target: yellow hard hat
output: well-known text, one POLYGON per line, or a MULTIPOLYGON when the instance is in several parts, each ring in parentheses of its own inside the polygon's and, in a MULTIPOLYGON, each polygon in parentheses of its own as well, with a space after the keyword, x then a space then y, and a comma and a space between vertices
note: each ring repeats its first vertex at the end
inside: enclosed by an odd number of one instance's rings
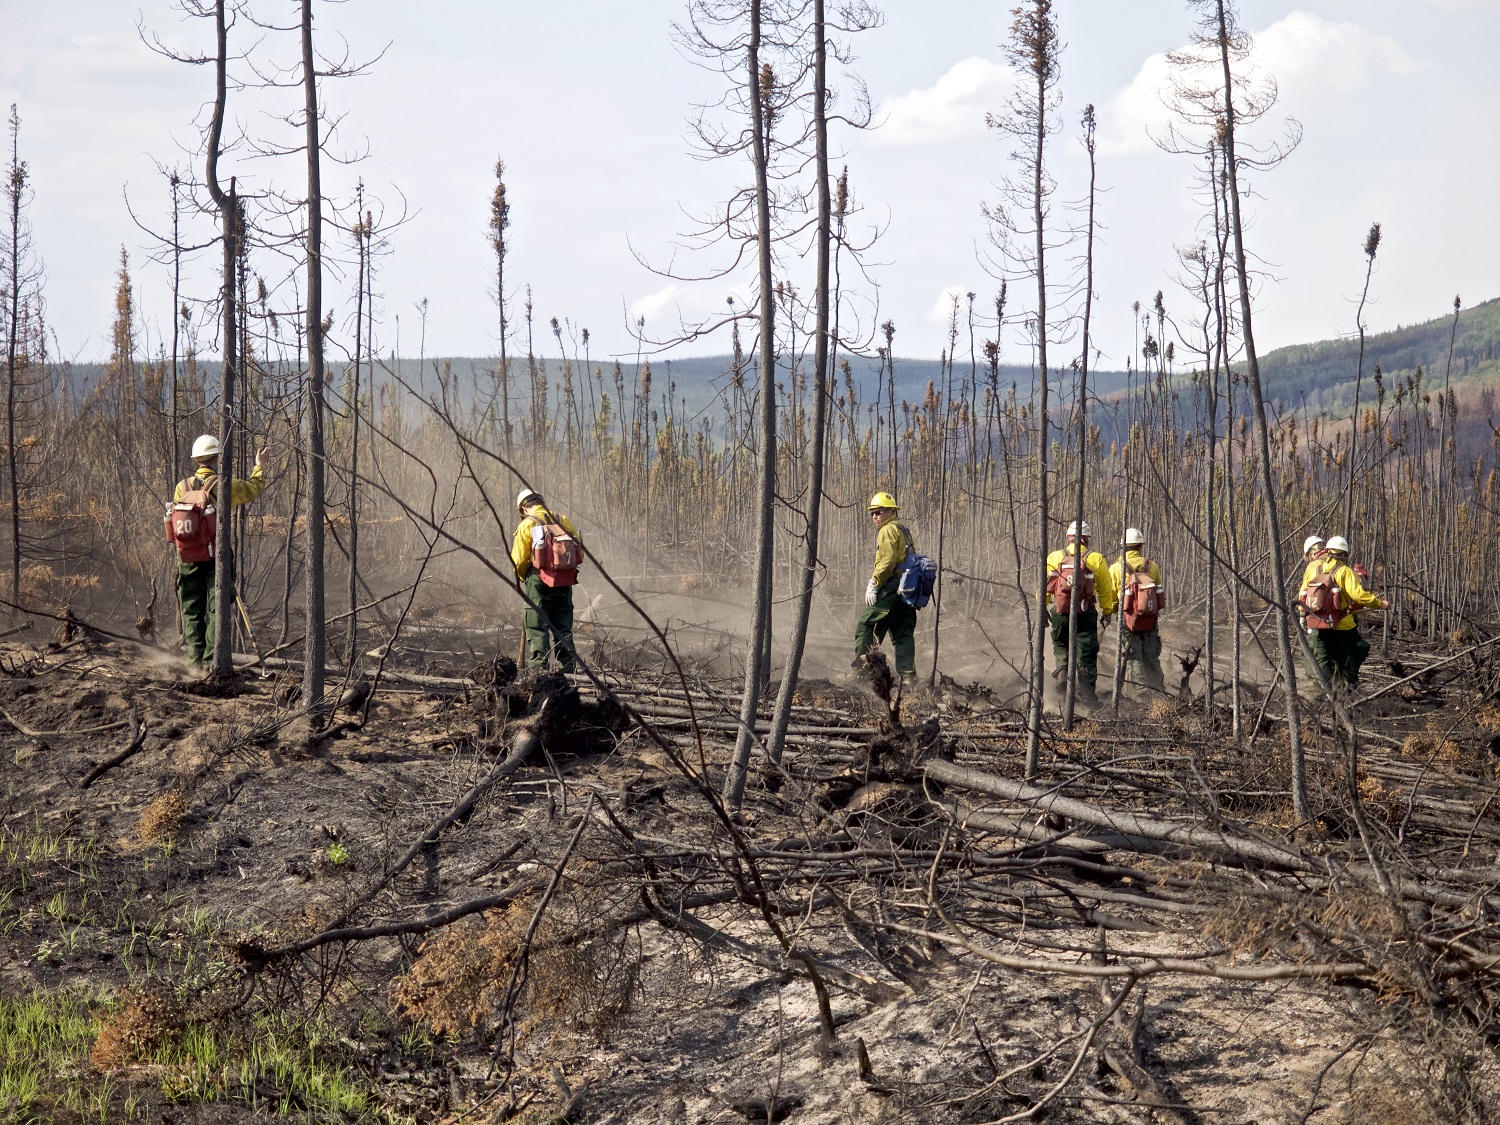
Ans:
POLYGON ((879 509, 888 509, 897 510, 899 506, 893 496, 886 492, 877 492, 871 498, 867 507, 872 511, 879 509))

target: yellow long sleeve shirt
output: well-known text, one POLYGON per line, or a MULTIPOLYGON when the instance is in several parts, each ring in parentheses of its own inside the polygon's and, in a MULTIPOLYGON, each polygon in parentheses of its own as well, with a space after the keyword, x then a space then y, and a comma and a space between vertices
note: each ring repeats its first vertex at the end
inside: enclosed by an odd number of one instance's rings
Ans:
MULTIPOLYGON (((1094 576, 1096 605, 1100 615, 1109 615, 1114 613, 1118 603, 1118 594, 1106 558, 1099 552, 1085 549, 1083 553, 1083 564, 1094 576)), ((1070 548, 1053 550, 1047 559, 1047 576, 1049 580, 1057 573, 1063 561, 1075 552, 1070 548)))
MULTIPOLYGON (((1141 552, 1132 549, 1126 552, 1122 561, 1118 560, 1110 566, 1110 572, 1117 594, 1124 591, 1126 572, 1134 573, 1144 566, 1153 583, 1160 587, 1162 582, 1159 568, 1155 562, 1146 559, 1141 552)), ((1161 605, 1165 606, 1165 596, 1163 591, 1161 605)))
POLYGON ((1365 589, 1357 574, 1345 560, 1333 555, 1326 555, 1308 564, 1304 572, 1299 598, 1310 582, 1320 574, 1332 573, 1341 593, 1340 604, 1345 611, 1334 627, 1334 631, 1344 631, 1356 628, 1355 613, 1359 610, 1379 607, 1381 600, 1379 596, 1365 589))
POLYGON ((524 582, 532 570, 533 529, 544 524, 559 524, 579 543, 580 561, 584 556, 583 545, 574 526, 567 517, 558 515, 541 506, 532 506, 519 523, 513 538, 511 556, 517 580, 524 582))
MULTIPOLYGON (((268 483, 261 465, 256 463, 248 479, 231 478, 231 507, 236 507, 255 500, 263 493, 268 483)), ((193 478, 201 483, 218 474, 207 466, 200 466, 195 473, 193 478)), ((174 493, 174 502, 180 501, 184 492, 183 481, 178 481, 174 493)))
POLYGON ((877 587, 882 586, 896 574, 897 567, 904 561, 909 547, 914 550, 914 541, 908 529, 900 520, 890 520, 878 530, 874 569, 871 577, 877 587))

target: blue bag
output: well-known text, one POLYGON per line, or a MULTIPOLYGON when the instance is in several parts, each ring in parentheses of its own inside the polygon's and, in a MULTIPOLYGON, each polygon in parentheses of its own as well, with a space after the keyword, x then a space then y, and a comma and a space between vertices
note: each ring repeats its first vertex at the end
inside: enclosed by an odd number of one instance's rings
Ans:
POLYGON ((925 608, 931 600, 938 572, 937 564, 929 557, 908 548, 906 558, 898 567, 898 594, 907 604, 917 609, 925 608))

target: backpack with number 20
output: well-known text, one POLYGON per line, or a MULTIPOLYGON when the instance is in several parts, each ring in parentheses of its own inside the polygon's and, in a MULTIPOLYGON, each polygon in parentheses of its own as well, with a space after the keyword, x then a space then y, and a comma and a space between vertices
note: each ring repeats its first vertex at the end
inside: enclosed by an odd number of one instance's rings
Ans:
POLYGON ((199 563, 213 560, 216 531, 216 511, 211 490, 217 478, 213 477, 201 480, 195 476, 182 480, 180 498, 168 505, 163 522, 166 540, 177 548, 180 561, 184 563, 199 563))

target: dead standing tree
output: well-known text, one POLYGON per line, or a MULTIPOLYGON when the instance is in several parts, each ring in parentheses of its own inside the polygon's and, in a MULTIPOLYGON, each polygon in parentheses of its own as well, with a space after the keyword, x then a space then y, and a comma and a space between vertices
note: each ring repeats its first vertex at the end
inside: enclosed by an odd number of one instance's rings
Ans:
MULTIPOLYGON (((1284 580, 1285 570, 1276 490, 1271 469, 1266 411, 1253 332, 1253 317, 1242 213, 1242 189, 1239 177, 1240 158, 1236 138, 1237 108, 1233 62, 1247 59, 1250 47, 1249 38, 1234 25, 1232 4, 1227 0, 1191 0, 1203 12, 1212 1, 1214 22, 1210 28, 1221 64, 1224 148, 1236 277, 1239 293, 1241 334, 1247 366, 1252 409, 1259 444, 1261 479, 1265 505, 1272 581, 1268 585, 1278 619, 1277 646, 1285 688, 1287 729, 1291 759, 1292 796, 1295 813, 1305 821, 1311 818, 1300 724, 1296 706, 1296 668, 1290 633, 1296 625, 1288 604, 1284 580)), ((1269 98, 1251 102, 1247 119, 1252 120, 1266 112, 1274 102, 1274 86, 1269 98)))
MULTIPOLYGON (((221 306, 223 363, 219 402, 220 463, 232 472, 234 445, 234 397, 238 362, 236 320, 236 269, 241 206, 233 177, 226 193, 218 181, 218 169, 227 101, 228 23, 225 0, 215 0, 213 11, 215 23, 215 98, 207 144, 205 183, 219 214, 222 250, 221 306)), ((216 526, 215 558, 222 564, 216 566, 214 595, 215 627, 210 675, 217 681, 229 677, 233 672, 232 653, 233 620, 230 612, 233 596, 232 549, 229 489, 220 488, 224 516, 216 526)), ((188 0, 190 8, 198 6, 196 0, 188 0)))
MULTIPOLYGON (((1239 307, 1239 332, 1244 354, 1266 526, 1268 579, 1264 587, 1277 619, 1276 651, 1285 693, 1293 808, 1299 819, 1311 819, 1301 727, 1296 707, 1296 668, 1292 636, 1297 626, 1288 602, 1278 492, 1272 461, 1268 419, 1253 331, 1253 309, 1242 210, 1245 189, 1240 168, 1263 169, 1279 163, 1300 140, 1300 127, 1290 120, 1284 142, 1247 158, 1239 149, 1238 130, 1265 117, 1277 102, 1277 87, 1271 78, 1253 81, 1246 74, 1252 45, 1249 35, 1239 28, 1232 0, 1188 0, 1199 19, 1189 48, 1167 56, 1175 72, 1173 94, 1179 119, 1191 127, 1213 128, 1222 154, 1227 226, 1239 307)), ((1171 147, 1192 151, 1192 146, 1173 143, 1171 147)))
POLYGON ((4 286, 0 290, 5 299, 6 380, 5 385, 5 444, 10 533, 10 600, 15 606, 20 603, 21 560, 19 466, 16 438, 17 384, 21 365, 27 360, 22 338, 25 331, 22 293, 28 284, 36 284, 40 271, 29 260, 29 229, 22 216, 28 194, 28 167, 19 158, 19 136, 20 120, 16 105, 12 104, 8 122, 11 145, 10 160, 4 174, 5 225, 3 247, 4 286))
POLYGON ((325 495, 324 424, 324 358, 321 158, 320 119, 312 31, 312 0, 301 0, 300 33, 307 177, 307 225, 306 229, 308 393, 305 409, 308 480, 305 555, 306 577, 304 670, 302 686, 302 705, 317 722, 323 696, 326 640, 325 577, 324 571, 325 495))
POLYGON ((489 229, 490 241, 496 256, 496 298, 498 313, 499 342, 498 389, 501 406, 501 436, 507 459, 514 459, 512 428, 510 416, 510 387, 507 350, 508 328, 504 278, 505 259, 508 251, 507 232, 510 225, 510 208, 504 178, 504 162, 498 159, 495 166, 496 185, 491 201, 489 229))
MULTIPOLYGON (((797 595, 797 607, 785 666, 766 746, 767 757, 773 762, 780 762, 790 718, 810 621, 819 550, 828 422, 829 375, 837 329, 833 311, 839 296, 833 288, 832 251, 835 217, 842 222, 848 203, 846 179, 841 178, 837 208, 830 187, 828 152, 828 111, 831 100, 826 63, 831 52, 839 62, 848 62, 846 53, 831 40, 824 0, 814 0, 812 37, 814 165, 816 214, 816 249, 814 307, 814 397, 808 482, 807 525, 797 595)), ((878 25, 881 17, 876 10, 860 1, 836 6, 834 30, 847 34, 878 25)), ((840 119, 858 129, 867 125, 870 119, 868 99, 861 83, 854 114, 843 114, 840 119)))
MULTIPOLYGON (((1002 186, 1001 201, 985 210, 993 237, 1017 273, 1030 275, 1036 282, 1035 333, 1038 383, 1037 502, 1036 522, 1040 548, 1044 555, 1049 534, 1048 471, 1048 295, 1046 272, 1048 200, 1056 187, 1046 169, 1046 141, 1059 129, 1056 113, 1060 100, 1060 43, 1051 0, 1032 0, 1015 11, 1005 57, 1024 77, 1006 113, 987 115, 988 125, 1015 140, 1020 173, 1002 186)), ((1027 776, 1034 774, 1038 766, 1045 682, 1045 657, 1049 616, 1043 611, 1032 635, 1026 766, 1027 776)), ((1045 604, 1047 576, 1044 562, 1039 569, 1037 596, 1045 604)))
MULTIPOLYGON (((166 46, 159 37, 140 34, 152 50, 172 60, 191 65, 214 65, 214 98, 204 143, 205 183, 219 225, 222 254, 222 277, 219 291, 222 363, 219 402, 220 465, 232 475, 234 465, 235 431, 235 404, 240 338, 236 282, 244 234, 243 201, 231 176, 227 192, 220 181, 219 164, 225 152, 224 136, 229 86, 228 32, 239 9, 230 0, 181 0, 180 8, 188 17, 213 20, 215 36, 214 54, 204 56, 185 55, 166 46)), ((217 523, 214 557, 224 565, 216 565, 213 598, 215 628, 208 674, 217 681, 232 674, 233 592, 231 507, 226 492, 221 498, 222 518, 217 523)))
POLYGON ((751 119, 751 153, 755 176, 754 202, 759 299, 759 366, 761 421, 761 447, 759 453, 758 515, 752 635, 747 660, 739 719, 741 727, 724 790, 728 805, 737 808, 742 800, 763 676, 758 655, 769 648, 771 589, 775 520, 777 446, 775 360, 775 297, 772 278, 771 217, 768 150, 773 123, 775 79, 771 65, 760 61, 762 14, 762 0, 749 0, 749 35, 744 49, 747 92, 751 119))
MULTIPOLYGON (((1082 528, 1085 516, 1087 467, 1090 432, 1088 409, 1088 373, 1094 273, 1094 240, 1096 227, 1097 175, 1096 117, 1093 104, 1085 106, 1081 121, 1083 132, 1082 141, 1089 160, 1089 179, 1085 239, 1084 305, 1082 321, 1082 342, 1078 363, 1077 422, 1077 469, 1075 521, 1082 528)), ((1069 641, 1063 720, 1065 729, 1073 729, 1076 703, 1077 625, 1080 610, 1078 598, 1070 598, 1068 631, 1069 641)), ((1075 540, 1074 575, 1082 575, 1086 552, 1080 538, 1075 540)), ((1122 612, 1120 629, 1124 628, 1122 612)), ((1124 568, 1122 548, 1122 577, 1124 568)))
MULTIPOLYGON (((675 29, 683 50, 729 78, 731 86, 714 105, 703 107, 693 126, 695 139, 708 158, 750 157, 754 185, 736 192, 720 213, 704 223, 698 240, 705 245, 721 240, 736 244, 732 263, 710 276, 723 277, 736 269, 753 247, 756 270, 756 304, 759 413, 752 629, 740 708, 740 735, 724 785, 725 798, 732 807, 739 804, 754 743, 754 725, 769 664, 778 445, 777 431, 775 246, 779 239, 777 186, 785 178, 777 154, 794 154, 808 134, 788 143, 774 136, 780 117, 803 93, 809 67, 795 46, 805 0, 692 0, 686 24, 675 29), (720 125, 710 119, 710 111, 724 111, 738 124, 720 125), (772 60, 788 64, 780 75, 772 60)), ((703 335, 719 322, 693 330, 703 335)))
POLYGON ((1347 493, 1344 527, 1344 535, 1347 540, 1353 535, 1353 527, 1357 465, 1356 455, 1360 420, 1360 396, 1366 347, 1366 333, 1363 317, 1376 258, 1382 235, 1381 223, 1373 222, 1369 230, 1363 248, 1367 263, 1361 294, 1356 314, 1356 324, 1359 344, 1351 422, 1348 462, 1347 493))

